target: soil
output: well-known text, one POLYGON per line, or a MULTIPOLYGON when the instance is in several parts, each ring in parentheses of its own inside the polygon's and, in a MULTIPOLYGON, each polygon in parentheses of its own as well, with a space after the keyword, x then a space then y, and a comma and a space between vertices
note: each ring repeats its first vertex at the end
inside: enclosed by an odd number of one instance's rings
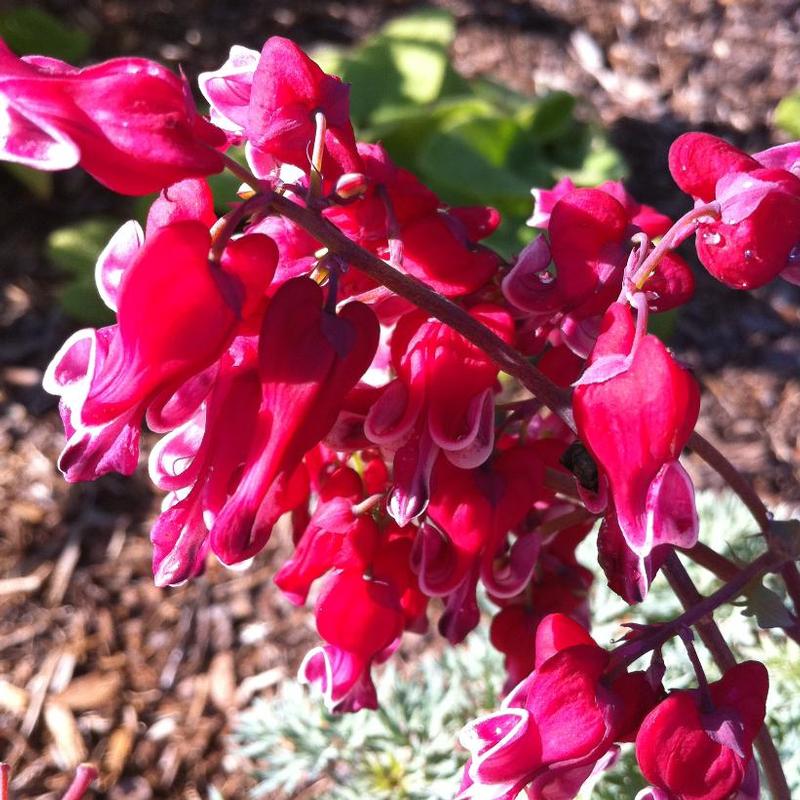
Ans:
MULTIPOLYGON (((0 578, 0 758, 12 762, 17 798, 53 797, 65 787, 73 764, 88 758, 101 765, 100 796, 119 799, 206 797, 212 783, 226 799, 244 797, 248 783, 245 766, 226 753, 226 737, 235 711, 294 672, 300 657, 315 640, 311 615, 291 608, 272 589, 270 559, 287 538, 279 536, 247 573, 235 574, 213 566, 206 576, 180 589, 160 590, 152 586, 148 529, 158 504, 142 472, 130 480, 109 476, 91 485, 67 486, 53 466, 63 440, 55 402, 40 389, 43 368, 74 327, 54 300, 60 277, 43 255, 42 244, 49 230, 92 214, 122 212, 124 204, 78 173, 57 175, 53 201, 40 203, 0 170, 3 213, 0 222, 0 578)), ((564 89, 580 95, 582 115, 602 121, 629 163, 633 194, 675 216, 689 205, 667 177, 666 151, 674 136, 690 128, 712 131, 754 151, 780 141, 769 122, 779 98, 798 88, 800 3, 783 0, 544 0, 537 2, 441 0, 459 21, 452 58, 465 75, 487 74, 525 93, 564 89)), ((749 294, 729 291, 698 271, 698 295, 680 314, 672 346, 697 372, 705 388, 700 429, 731 457, 768 501, 800 502, 800 289, 781 282, 749 294)), ((35 3, 94 36, 93 60, 126 54, 146 55, 184 68, 190 76, 219 65, 233 42, 257 48, 269 34, 284 34, 302 43, 352 43, 413 4, 402 0, 232 3, 228 0, 42 1, 35 3)), ((698 469, 695 476, 702 485, 715 485, 712 477, 698 469)))

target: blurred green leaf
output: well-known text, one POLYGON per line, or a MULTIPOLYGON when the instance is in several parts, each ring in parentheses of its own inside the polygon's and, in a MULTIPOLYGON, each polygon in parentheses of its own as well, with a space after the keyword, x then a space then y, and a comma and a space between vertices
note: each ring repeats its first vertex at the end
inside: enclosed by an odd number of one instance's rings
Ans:
POLYGON ((532 136, 542 143, 552 142, 563 136, 574 124, 574 117, 575 97, 565 92, 553 92, 541 98, 538 102, 526 106, 523 110, 523 115, 521 121, 532 136))
POLYGON ((503 117, 475 117, 455 124, 433 134, 418 152, 417 162, 426 181, 450 203, 476 203, 499 204, 509 207, 524 205, 530 201, 529 183, 506 165, 507 156, 519 133, 519 128, 513 120, 503 117))
POLYGON ((11 174, 15 179, 29 190, 37 199, 46 201, 51 199, 53 191, 53 182, 52 173, 47 171, 37 170, 20 164, 5 162, 3 165, 7 172, 11 174))
POLYGON ((781 100, 775 111, 774 118, 775 125, 788 133, 795 138, 800 138, 800 92, 789 95, 781 100))
POLYGON ((69 280, 59 289, 59 300, 65 312, 79 321, 94 325, 109 324, 113 319, 113 314, 103 303, 98 294, 94 280, 95 264, 100 253, 119 226, 119 222, 110 218, 96 217, 53 231, 48 237, 46 245, 47 256, 54 264, 69 275, 69 280))
POLYGON ((380 33, 385 37, 416 42, 436 46, 444 51, 453 43, 455 35, 455 23, 452 15, 440 9, 428 8, 419 10, 396 18, 385 25, 380 33))
POLYGON ((73 63, 79 62, 87 56, 92 43, 92 37, 82 30, 65 25, 54 16, 40 9, 32 7, 21 7, 0 14, 0 35, 14 52, 20 55, 29 54, 46 55, 73 63))
POLYGON ((648 316, 648 332, 655 335, 664 342, 668 343, 675 331, 678 318, 678 308, 659 313, 653 313, 648 316))

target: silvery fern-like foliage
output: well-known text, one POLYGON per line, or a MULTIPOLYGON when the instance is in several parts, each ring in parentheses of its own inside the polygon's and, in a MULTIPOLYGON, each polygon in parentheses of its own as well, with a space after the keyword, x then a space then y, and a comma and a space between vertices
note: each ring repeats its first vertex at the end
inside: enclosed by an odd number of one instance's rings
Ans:
MULTIPOLYGON (((499 691, 503 681, 502 657, 489 645, 484 633, 474 632, 463 646, 425 655, 401 674, 391 666, 385 669, 377 685, 383 708, 379 711, 340 716, 326 714, 321 702, 291 680, 284 683, 274 699, 257 701, 240 718, 233 737, 240 752, 253 763, 258 784, 253 798, 319 797, 334 800, 449 800, 455 795, 466 755, 457 746, 458 731, 468 720, 499 705, 499 691)), ((754 658, 765 662, 771 677, 767 721, 776 742, 792 789, 800 795, 800 660, 780 629, 758 627, 779 616, 784 599, 779 579, 765 579, 766 594, 756 586, 736 604, 721 607, 714 616, 739 659, 754 658)), ((706 492, 697 495, 702 541, 735 561, 748 562, 764 549, 748 512, 733 494, 706 492)), ((656 578, 646 601, 633 609, 608 589, 599 574, 592 592, 593 637, 605 647, 624 634, 624 622, 658 622, 677 616, 682 610, 663 577, 656 578)), ((633 798, 645 783, 637 767, 632 745, 625 745, 615 766, 581 791, 580 800, 616 800, 633 798)), ((668 688, 683 688, 696 682, 680 643, 669 641, 662 651, 667 669, 665 684, 668 688)), ((721 584, 712 574, 686 560, 687 568, 700 591, 707 595, 721 584)), ((580 560, 590 565, 596 557, 593 535, 578 550, 580 560)), ((697 649, 711 680, 719 673, 700 643, 697 649)), ((778 508, 775 517, 784 519, 797 514, 793 509, 778 508)))
POLYGON ((274 699, 257 701, 240 719, 234 734, 240 753, 256 765, 255 776, 258 781, 253 797, 292 797, 308 789, 307 796, 344 800, 359 800, 366 797, 382 800, 448 800, 456 794, 466 754, 457 747, 458 730, 477 713, 494 708, 500 702, 499 691, 503 681, 502 658, 481 634, 472 634, 464 646, 422 656, 401 676, 393 665, 386 668, 377 683, 382 705, 378 711, 339 716, 327 713, 318 699, 293 682, 285 682, 274 699))

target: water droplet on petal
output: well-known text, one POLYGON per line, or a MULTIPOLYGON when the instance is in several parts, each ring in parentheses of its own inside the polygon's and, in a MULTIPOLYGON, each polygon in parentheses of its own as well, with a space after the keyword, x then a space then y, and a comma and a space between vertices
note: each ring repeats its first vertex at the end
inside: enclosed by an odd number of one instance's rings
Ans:
POLYGON ((538 279, 541 283, 546 285, 551 283, 555 280, 555 276, 547 270, 540 271, 536 275, 538 279))
POLYGON ((793 247, 790 251, 788 255, 788 262, 791 264, 795 264, 800 263, 800 243, 793 247))
POLYGON ((744 258, 747 262, 748 261, 752 260, 754 256, 754 252, 750 249, 746 249, 743 253, 744 258))
POLYGON ((722 236, 717 232, 712 231, 703 233, 703 240, 706 244, 711 245, 719 245, 722 241, 722 236))

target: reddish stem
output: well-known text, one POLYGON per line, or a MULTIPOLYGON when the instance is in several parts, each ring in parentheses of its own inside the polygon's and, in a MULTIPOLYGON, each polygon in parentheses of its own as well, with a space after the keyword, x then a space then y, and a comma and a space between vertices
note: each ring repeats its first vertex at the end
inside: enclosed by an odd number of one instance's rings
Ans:
POLYGON ((644 284, 657 267, 659 262, 667 252, 675 249, 696 230, 699 220, 703 217, 719 217, 720 207, 718 202, 713 201, 694 208, 685 214, 675 222, 643 262, 632 278, 632 282, 638 290, 641 290, 644 284))
MULTIPOLYGON (((750 484, 722 453, 695 430, 688 443, 695 453, 719 474, 747 507, 765 538, 768 532, 771 516, 766 506, 750 484)), ((800 616, 800 573, 795 563, 790 561, 784 564, 780 571, 793 606, 796 617, 800 616)), ((793 639, 800 641, 800 622, 791 629, 786 629, 793 639)))
POLYGON ((82 763, 77 768, 76 773, 70 786, 67 791, 63 796, 62 800, 81 800, 89 788, 91 784, 98 776, 98 771, 94 765, 87 763, 82 763))
POLYGON ((275 211, 303 228, 322 244, 379 283, 451 327, 488 355, 500 369, 515 377, 574 431, 574 426, 569 392, 555 385, 539 370, 517 351, 476 320, 464 309, 415 278, 400 272, 381 259, 355 244, 326 219, 280 195, 273 194, 270 205, 275 211))
POLYGON ((0 762, 0 800, 10 800, 9 789, 10 769, 10 765, 5 762, 0 762))
MULTIPOLYGON (((782 564, 782 557, 768 550, 741 570, 729 581, 708 597, 703 597, 696 591, 696 601, 680 615, 669 622, 655 628, 653 632, 623 644, 614 651, 615 661, 628 665, 646 653, 661 646, 669 639, 684 629, 698 624, 706 618, 710 618, 713 611, 720 606, 738 597, 749 583, 763 574, 777 569, 782 564)), ((673 552, 666 563, 670 564, 676 561, 680 564, 673 552)))

